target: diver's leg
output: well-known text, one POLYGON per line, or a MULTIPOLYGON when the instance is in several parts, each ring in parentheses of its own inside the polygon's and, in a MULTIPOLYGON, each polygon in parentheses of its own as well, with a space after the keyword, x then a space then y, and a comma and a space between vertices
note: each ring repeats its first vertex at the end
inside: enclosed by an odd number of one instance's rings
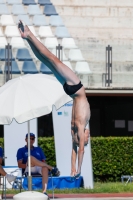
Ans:
POLYGON ((33 51, 36 56, 39 55, 41 55, 41 61, 50 67, 50 68, 55 75, 58 80, 59 80, 61 76, 61 78, 64 79, 64 83, 61 84, 64 84, 66 82, 71 85, 73 85, 78 84, 80 80, 79 79, 73 71, 68 67, 64 64, 54 55, 38 40, 33 34, 28 27, 29 26, 24 26, 24 33, 19 27, 20 32, 22 37, 28 40, 30 47, 31 45, 32 51, 34 49, 34 51, 33 51), (56 71, 57 73, 54 72, 56 71), (35 47, 37 48, 33 48, 35 47), (42 59, 43 57, 43 61, 42 59))

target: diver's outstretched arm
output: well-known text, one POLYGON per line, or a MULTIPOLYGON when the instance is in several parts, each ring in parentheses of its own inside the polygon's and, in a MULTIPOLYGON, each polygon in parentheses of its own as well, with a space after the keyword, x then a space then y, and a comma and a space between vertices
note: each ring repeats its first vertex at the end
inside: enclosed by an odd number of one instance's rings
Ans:
POLYGON ((77 146, 73 141, 72 143, 72 148, 71 161, 71 176, 75 176, 76 174, 76 166, 77 152, 77 146))
MULTIPOLYGON (((23 32, 20 27, 19 29, 22 38, 28 39, 28 42, 32 49, 35 54, 39 59, 43 57, 43 63, 47 65, 51 70, 59 81, 61 82, 60 79, 65 80, 61 83, 64 84, 66 82, 71 85, 73 85, 78 84, 80 80, 79 79, 73 71, 68 67, 64 64, 54 55, 38 40, 30 30, 28 27, 29 26, 24 26, 24 32, 23 32), (34 47, 36 47, 36 50, 35 49, 34 47), (38 52, 36 52, 37 49, 38 52)), ((20 22, 21 24, 21 21, 20 22)))
POLYGON ((84 129, 82 126, 78 128, 78 135, 80 139, 79 138, 79 142, 78 157, 78 165, 77 174, 80 174, 81 172, 81 168, 83 160, 84 152, 84 129))

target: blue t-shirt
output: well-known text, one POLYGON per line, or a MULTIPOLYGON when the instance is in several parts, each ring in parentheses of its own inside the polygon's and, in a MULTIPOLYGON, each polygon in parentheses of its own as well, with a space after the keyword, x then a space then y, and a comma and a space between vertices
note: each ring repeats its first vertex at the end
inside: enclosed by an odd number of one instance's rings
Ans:
POLYGON ((3 150, 0 146, 0 158, 3 158, 3 150))
MULTIPOLYGON (((18 148, 17 155, 17 161, 22 160, 22 163, 25 164, 26 164, 26 163, 28 159, 28 148, 29 147, 25 146, 23 147, 19 149, 18 148)), ((46 157, 43 152, 41 148, 40 147, 36 147, 32 146, 34 147, 31 149, 31 156, 33 156, 40 161, 46 160, 46 157)))

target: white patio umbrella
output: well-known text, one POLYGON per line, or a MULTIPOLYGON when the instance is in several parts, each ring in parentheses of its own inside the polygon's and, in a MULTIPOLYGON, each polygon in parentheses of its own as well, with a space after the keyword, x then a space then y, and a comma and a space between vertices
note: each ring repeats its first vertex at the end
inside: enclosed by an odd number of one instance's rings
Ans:
POLYGON ((56 78, 49 75, 39 74, 31 74, 33 75, 28 74, 28 75, 21 76, 17 78, 13 79, 9 81, 0 88, 0 124, 10 124, 14 118, 18 123, 22 123, 31 119, 50 113, 52 110, 52 105, 56 105, 56 110, 69 101, 71 101, 71 98, 67 95, 65 93, 62 86, 56 79, 56 78))
MULTIPOLYGON (((28 75, 21 76, 17 78, 13 79, 9 81, 0 88, 0 124, 10 124, 14 118, 18 123, 24 123, 22 122, 28 121, 28 133, 30 133, 29 119, 30 120, 36 118, 49 113, 52 111, 52 106, 55 105, 57 110, 58 109, 66 103, 72 100, 71 99, 68 95, 65 94, 65 93, 62 86, 56 79, 56 78, 49 75, 39 74, 31 74, 33 75, 28 74, 28 75)), ((29 173, 29 177, 31 177, 30 162, 30 134, 28 134, 28 159, 29 173)), ((31 178, 29 182, 29 188, 31 188, 31 178)))

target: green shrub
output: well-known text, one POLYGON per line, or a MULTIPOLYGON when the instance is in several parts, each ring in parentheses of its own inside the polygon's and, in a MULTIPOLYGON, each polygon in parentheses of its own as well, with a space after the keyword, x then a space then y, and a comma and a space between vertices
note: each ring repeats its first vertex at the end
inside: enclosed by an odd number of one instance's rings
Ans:
POLYGON ((133 173, 133 137, 111 137, 103 138, 105 137, 102 137, 98 138, 92 138, 91 142, 92 152, 93 171, 94 175, 94 179, 97 181, 101 180, 102 181, 120 181, 121 175, 132 175, 133 173))
MULTIPOLYGON (((121 177, 121 175, 133 175, 133 137, 94 137, 96 138, 91 138, 92 159, 93 168, 94 180, 97 181, 120 181, 121 177)), ((56 164, 55 150, 54 139, 53 137, 46 138, 44 137, 39 137, 38 140, 38 145, 44 150, 47 160, 46 160, 49 165, 55 166, 56 164)), ((4 140, 0 138, 0 146, 4 147, 4 140)))
POLYGON ((2 138, 0 138, 0 147, 4 148, 4 139, 2 138))
POLYGON ((38 140, 38 146, 40 146, 44 151, 46 156, 46 160, 48 164, 54 166, 56 165, 55 150, 54 138, 52 137, 47 138, 49 137, 44 138, 46 137, 39 137, 38 140))
MULTIPOLYGON (((120 181, 121 175, 132 175, 133 173, 133 137, 97 137, 95 138, 91 138, 92 156, 93 169, 94 179, 96 181, 120 181)), ((39 138, 39 145, 43 148, 45 153, 47 157, 47 162, 52 165, 56 165, 55 157, 55 153, 54 138, 39 138)))
MULTIPOLYGON (((121 175, 132 175, 133 173, 133 137, 94 137, 96 138, 91 138, 92 158, 93 168, 94 180, 97 181, 120 181, 121 177, 121 175)), ((47 162, 52 165, 56 165, 55 153, 54 138, 39 138, 39 145, 43 148, 45 153, 47 157, 47 162)))

